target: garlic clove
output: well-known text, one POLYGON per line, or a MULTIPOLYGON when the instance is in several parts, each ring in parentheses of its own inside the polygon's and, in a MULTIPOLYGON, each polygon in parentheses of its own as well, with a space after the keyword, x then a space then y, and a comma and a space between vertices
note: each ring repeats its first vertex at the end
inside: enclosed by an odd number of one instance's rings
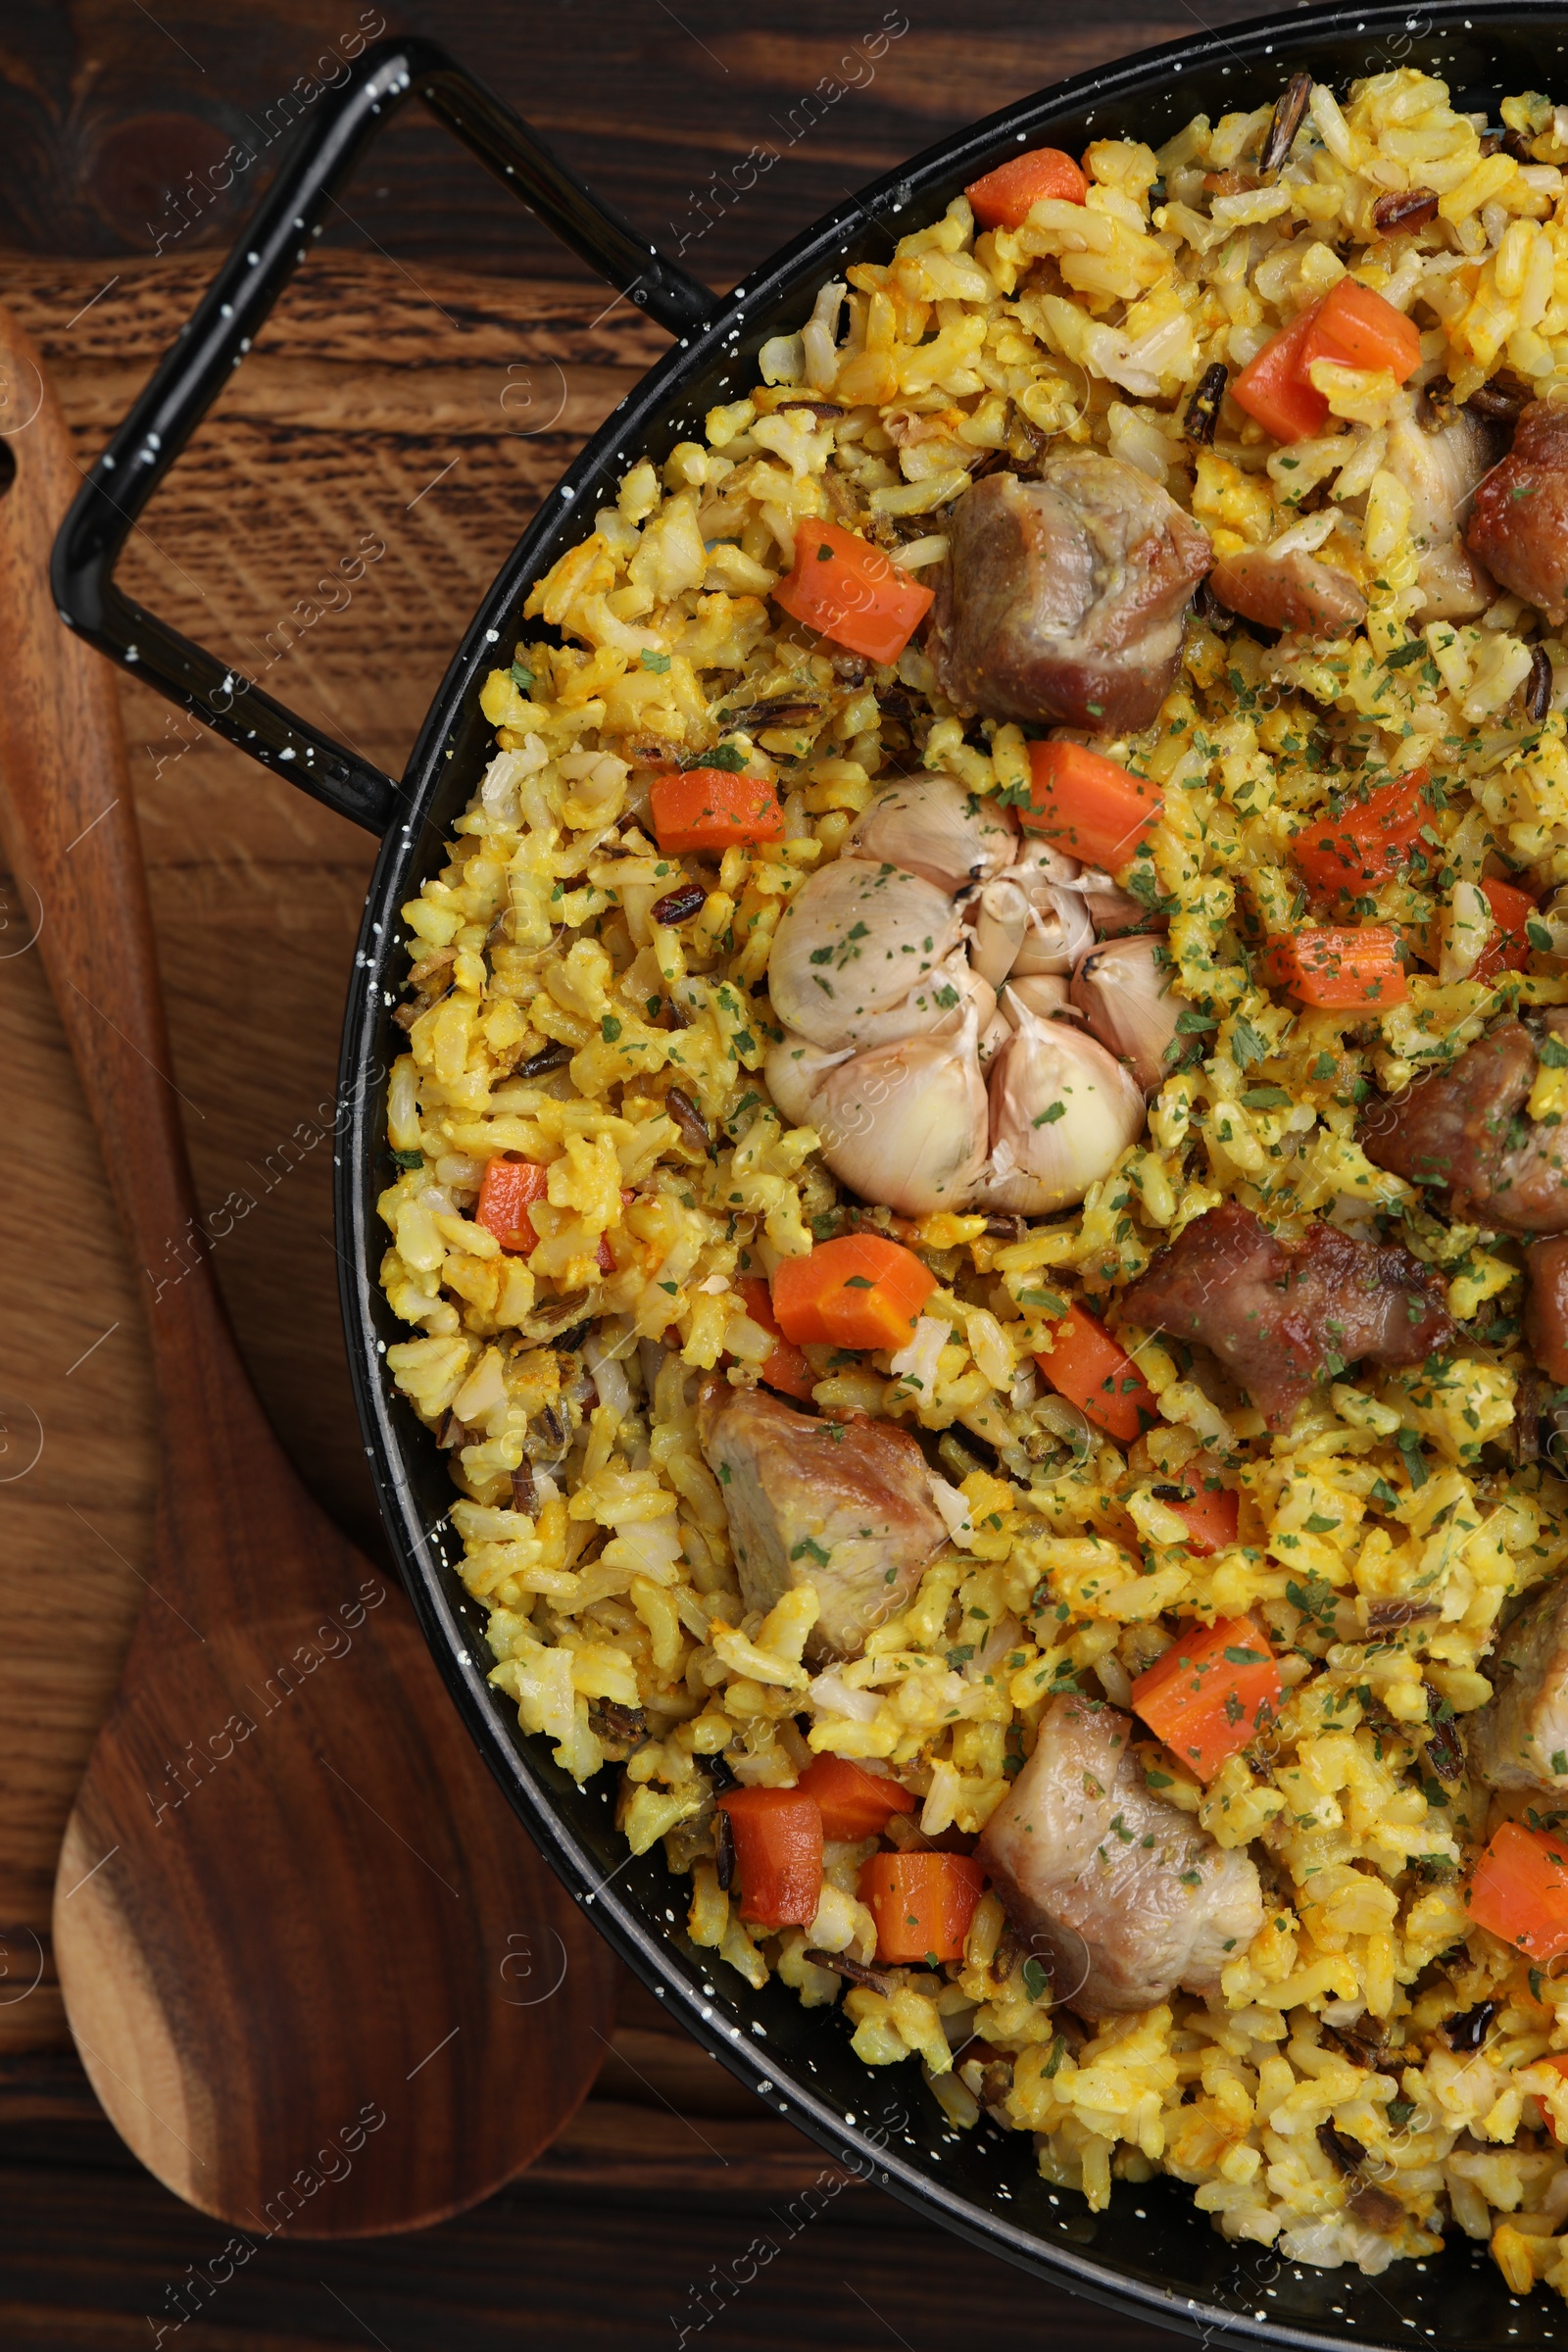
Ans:
POLYGON ((962 945, 956 947, 926 978, 897 1003, 856 1021, 852 1050, 889 1045, 908 1036, 950 1034, 960 1024, 969 1005, 973 1003, 981 1029, 988 1024, 998 1000, 994 986, 972 970, 962 945))
POLYGON ((811 1108, 817 1085, 826 1072, 847 1057, 854 1049, 842 1048, 830 1053, 813 1045, 800 1033, 785 1029, 779 1041, 770 1047, 763 1063, 763 1076, 773 1102, 789 1126, 812 1125, 811 1108))
MULTIPOLYGON (((810 877, 781 917, 769 955, 768 981, 773 1007, 782 1022, 824 1049, 865 1044, 874 1034, 877 1019, 905 1004, 958 944, 962 919, 948 894, 925 879, 892 864, 843 858, 810 877)), ((906 1026, 922 1026, 924 1014, 916 1010, 906 1026)))
POLYGON ((1082 894, 1096 934, 1102 939, 1119 936, 1141 927, 1168 930, 1168 915, 1152 916, 1141 901, 1118 887, 1110 875, 1085 867, 1076 886, 1082 894))
POLYGON ((951 895, 990 881, 1012 861, 1018 836, 1003 805, 975 794, 950 774, 935 772, 896 781, 878 793, 853 826, 845 844, 846 855, 864 860, 885 860, 917 875, 951 895))
POLYGON ((1081 1011, 1095 1037, 1112 1054, 1128 1063, 1146 1094, 1154 1092, 1169 1072, 1165 1054, 1175 1040, 1182 1004, 1171 989, 1172 967, 1168 950, 1159 938, 1143 935, 1117 938, 1097 946, 1080 960, 1070 984, 1070 1001, 1081 1011))
POLYGON ((824 1158, 836 1177, 864 1199, 910 1217, 964 1206, 985 1163, 988 1139, 988 1103, 976 1054, 977 1017, 971 1005, 956 1038, 909 1037, 888 1046, 862 1051, 822 1075, 813 1098, 813 1117, 824 1158))
POLYGON ((1065 1021, 1040 1019, 1014 999, 1006 1008, 1016 1023, 1015 1033, 996 1058, 989 1080, 992 1149, 989 1162, 974 1198, 987 1208, 1039 1216, 1080 1202, 1091 1186, 1108 1174, 1123 1151, 1143 1133, 1146 1113, 1143 1093, 1129 1073, 1100 1045, 1065 1021))
POLYGON ((1037 833, 1025 831, 1021 834, 1014 861, 1008 870, 1009 877, 1034 898, 1049 888, 1067 886, 1077 880, 1081 871, 1080 863, 1037 833))
POLYGON ((1040 893, 1030 907, 1030 922, 1010 970, 1019 977, 1069 973, 1094 941, 1094 930, 1085 900, 1075 887, 1052 887, 1040 893))
POLYGON ((998 988, 1008 976, 1029 933, 1031 908, 1025 893, 1010 877, 992 881, 982 889, 975 904, 970 955, 974 969, 998 988))
POLYGON ((980 1032, 977 1047, 978 1057, 982 1070, 988 1071, 997 1054, 1012 1035, 1012 1026, 1000 1004, 988 1024, 980 1032))
POLYGON ((1003 1017, 1008 1018, 1009 1029, 1013 1024, 1008 1012, 1008 1006, 1025 1008, 1040 1018, 1065 1015, 1073 1019, 1082 1019, 1082 1012, 1069 1002, 1069 978, 1062 973, 1010 977, 1002 1004, 1003 1017))

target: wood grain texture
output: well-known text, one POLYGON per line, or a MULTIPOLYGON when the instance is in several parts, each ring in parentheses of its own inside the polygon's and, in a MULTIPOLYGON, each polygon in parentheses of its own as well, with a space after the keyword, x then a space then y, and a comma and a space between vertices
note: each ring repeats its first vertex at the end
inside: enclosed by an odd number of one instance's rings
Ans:
MULTIPOLYGON (((184 0, 178 12, 132 10, 122 0, 80 0, 0 55, 0 237, 29 251, 129 257, 221 246, 298 130, 361 25, 422 33, 444 43, 552 141, 563 157, 640 230, 711 285, 727 287, 831 205, 962 123, 1109 58, 1262 13, 1249 0, 1104 0, 1093 13, 1002 0, 979 16, 961 0, 874 0, 855 11, 829 0, 755 0, 742 11, 714 1, 569 0, 520 12, 499 0, 412 0, 395 11, 349 0, 273 0, 237 18, 218 0, 184 0)), ((416 107, 409 108, 360 170, 332 237, 343 250, 390 250, 409 266, 460 256, 488 272, 572 278, 579 267, 416 107)))
POLYGON ((210 1269, 180 1129, 122 737, 105 663, 63 630, 40 596, 55 521, 75 478, 66 427, 26 337, 0 313, 0 381, 38 384, 35 414, 7 443, 14 479, 0 506, 0 622, 8 647, 8 688, 0 709, 0 829, 22 894, 41 908, 38 949, 95 1122, 123 1229, 145 1272, 160 1459, 147 1600, 65 1831, 53 1908, 53 1952, 72 2031, 97 2096, 126 2142, 163 2182, 214 2217, 309 2237, 422 2228, 491 2192, 548 2144, 592 2082, 611 2012, 612 1972, 600 1942, 528 1843, 459 1724, 402 1594, 340 1536, 295 1477, 245 1378, 210 1269))

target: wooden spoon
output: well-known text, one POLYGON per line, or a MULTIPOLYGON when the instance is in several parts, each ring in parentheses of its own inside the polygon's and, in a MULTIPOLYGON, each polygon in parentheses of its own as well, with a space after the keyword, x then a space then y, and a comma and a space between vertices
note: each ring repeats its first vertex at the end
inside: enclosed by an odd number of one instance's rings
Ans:
POLYGON ((526 1838, 464 1731, 407 1604, 311 1500, 268 1426, 242 1366, 201 1242, 177 1108, 113 668, 59 625, 47 585, 51 537, 79 482, 63 418, 28 339, 0 312, 0 414, 16 474, 0 505, 0 621, 7 661, 0 710, 0 833, 29 906, 41 905, 40 949, 98 1131, 133 1257, 146 1270, 161 1450, 153 1563, 119 1694, 91 1755, 65 1837, 55 1890, 54 1942, 67 2012, 92 2085, 124 2140, 158 2178, 195 2206, 254 2233, 329 2237, 413 2229, 470 2205, 529 2164, 584 2098, 612 2030, 614 1962, 526 1838))

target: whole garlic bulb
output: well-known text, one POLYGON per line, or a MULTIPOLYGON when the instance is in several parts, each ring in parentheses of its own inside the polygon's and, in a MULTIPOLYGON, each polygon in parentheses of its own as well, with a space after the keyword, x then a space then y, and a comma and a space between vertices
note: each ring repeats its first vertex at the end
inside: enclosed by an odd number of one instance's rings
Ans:
POLYGON ((1146 1094, 1155 1092, 1169 1071, 1165 1056, 1175 1038, 1182 1005, 1171 990, 1172 964, 1164 942, 1149 935, 1114 938, 1093 949, 1077 965, 1070 987, 1071 1003, 1081 1011, 1095 1037, 1113 1054, 1129 1063, 1146 1094))
POLYGON ((989 1105, 977 1059, 977 1014, 971 1004, 956 1038, 909 1037, 888 1046, 863 1051, 822 1073, 812 1097, 810 1121, 820 1136, 823 1154, 834 1175, 862 1197, 910 1217, 962 1206, 971 1195, 986 1158, 989 1105))
POLYGON ((959 941, 960 915, 950 895, 922 877, 891 863, 843 857, 808 883, 781 917, 769 954, 768 980, 772 1004, 782 1022, 827 1050, 865 1043, 874 1032, 875 1018, 899 1004, 941 964, 959 941))
POLYGON ((961 893, 967 885, 987 883, 1012 862, 1018 838, 1002 806, 973 793, 950 774, 935 772, 896 782, 878 793, 848 833, 844 854, 866 860, 891 861, 951 894, 961 893))
POLYGON ((1146 1113, 1143 1093, 1131 1076, 1101 1045, 1064 1021, 1039 1018, 1014 999, 1006 1007, 1016 1024, 1014 1034, 998 1055, 990 1078, 992 1158, 976 1198, 988 1208, 1039 1216, 1079 1202, 1092 1185, 1107 1175, 1122 1152, 1143 1133, 1146 1113))

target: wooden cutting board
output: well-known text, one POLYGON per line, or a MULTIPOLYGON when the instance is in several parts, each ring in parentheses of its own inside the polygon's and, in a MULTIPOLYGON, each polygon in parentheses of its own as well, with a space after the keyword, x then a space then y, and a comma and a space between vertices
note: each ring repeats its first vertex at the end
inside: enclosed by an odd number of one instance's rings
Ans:
MULTIPOLYGON (((391 769, 400 767, 458 636, 507 550, 581 443, 665 345, 660 330, 596 287, 491 280, 321 256, 312 263, 147 517, 122 575, 142 599, 391 769)), ((14 2119, 86 2114, 91 2096, 74 2064, 47 1936, 50 1892, 65 1815, 139 1608, 163 1605, 145 1586, 154 1482, 143 1298, 172 1270, 129 1263, 33 942, 34 913, 0 875, 0 1042, 10 1148, 0 1198, 0 2111, 14 2119)), ((214 1260, 249 1364, 284 1444, 329 1511, 385 1558, 351 1400, 337 1306, 331 1224, 331 1125, 340 1013, 374 843, 183 718, 145 687, 105 667, 104 688, 122 698, 172 1037, 173 1072, 202 1205, 233 1219, 214 1260)), ((822 2160, 679 2034, 628 1979, 620 2027, 593 2103, 545 2162, 581 2187, 722 2175, 772 2194, 817 2177, 822 2160)), ((203 288, 206 264, 47 265, 0 260, 0 297, 44 348, 83 463, 94 454, 203 288)))

